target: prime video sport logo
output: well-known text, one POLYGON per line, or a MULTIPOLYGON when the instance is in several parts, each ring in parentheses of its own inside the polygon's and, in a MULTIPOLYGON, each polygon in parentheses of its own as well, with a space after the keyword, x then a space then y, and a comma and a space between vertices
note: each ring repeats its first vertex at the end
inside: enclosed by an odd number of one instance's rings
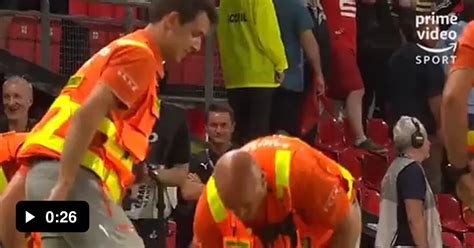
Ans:
POLYGON ((456 48, 457 34, 456 30, 440 30, 442 26, 449 26, 457 24, 459 20, 456 15, 435 15, 435 13, 431 13, 430 15, 417 15, 415 19, 416 33, 419 41, 423 41, 423 44, 417 42, 417 46, 429 53, 426 55, 416 55, 416 64, 425 64, 429 62, 435 64, 449 64, 455 59, 454 52, 456 48), (444 47, 436 47, 436 44, 440 41, 445 41, 441 42, 448 45, 444 47))

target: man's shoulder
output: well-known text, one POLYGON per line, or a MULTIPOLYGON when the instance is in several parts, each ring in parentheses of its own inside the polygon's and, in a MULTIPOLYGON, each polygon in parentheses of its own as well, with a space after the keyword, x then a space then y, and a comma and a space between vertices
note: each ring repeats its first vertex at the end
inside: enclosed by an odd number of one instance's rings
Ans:
POLYGON ((410 180, 413 179, 423 177, 423 170, 420 164, 415 161, 408 165, 399 173, 398 178, 410 178, 410 180))
POLYGON ((459 38, 459 43, 463 45, 467 45, 472 46, 474 47, 474 21, 470 21, 465 27, 463 31, 463 33, 460 39, 459 38))

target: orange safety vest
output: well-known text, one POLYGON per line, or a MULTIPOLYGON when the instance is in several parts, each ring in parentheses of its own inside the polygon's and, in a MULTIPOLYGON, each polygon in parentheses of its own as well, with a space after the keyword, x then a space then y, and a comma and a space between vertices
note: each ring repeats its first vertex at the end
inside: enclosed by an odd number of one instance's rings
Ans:
MULTIPOLYGON (((267 208, 266 213, 268 223, 281 223, 290 213, 294 213, 290 191, 290 172, 292 159, 296 151, 300 150, 301 145, 307 145, 298 139, 275 135, 258 139, 240 148, 247 151, 257 160, 257 163, 265 173, 269 189, 269 195, 265 198, 267 208)), ((223 248, 230 248, 237 247, 246 248, 260 248, 264 247, 258 237, 249 229, 230 211, 226 209, 218 193, 213 175, 211 176, 206 187, 206 193, 207 201, 211 214, 223 237, 223 248)), ((297 215, 293 214, 293 221, 297 229, 298 242, 297 247, 302 247, 302 239, 311 235, 302 231, 310 230, 297 215)), ((354 180, 349 171, 339 165, 342 176, 349 181, 349 185, 348 196, 353 200, 353 184, 354 180)), ((290 238, 287 236, 283 236, 274 242, 272 247, 292 247, 290 238)))
MULTIPOLYGON (((126 118, 110 114, 102 120, 91 145, 82 158, 81 165, 92 171, 100 178, 113 201, 118 203, 122 197, 125 189, 133 180, 132 165, 144 160, 148 151, 148 138, 151 133, 154 124, 159 115, 159 111, 157 103, 156 81, 150 82, 145 100, 131 116, 126 118)), ((64 142, 71 118, 85 100, 96 84, 105 68, 114 49, 120 46, 135 46, 143 48, 153 56, 154 54, 150 47, 143 42, 131 39, 126 36, 113 42, 95 55, 79 69, 77 73, 73 75, 42 119, 33 129, 27 137, 25 143, 21 149, 19 157, 25 159, 36 157, 48 157, 59 158, 63 150, 64 142)))
POLYGON ((24 140, 27 133, 8 132, 0 134, 0 148, 1 146, 0 153, 0 194, 4 190, 9 181, 13 176, 19 167, 19 163, 16 162, 16 154, 24 140))

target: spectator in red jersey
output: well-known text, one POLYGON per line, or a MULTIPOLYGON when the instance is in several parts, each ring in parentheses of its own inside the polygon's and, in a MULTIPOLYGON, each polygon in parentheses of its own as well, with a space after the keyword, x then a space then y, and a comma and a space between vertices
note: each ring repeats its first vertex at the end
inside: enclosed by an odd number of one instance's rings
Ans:
POLYGON ((362 149, 377 153, 386 153, 386 149, 365 136, 363 125, 362 110, 362 101, 364 94, 364 87, 360 72, 357 65, 356 52, 356 0, 321 0, 322 5, 325 12, 330 33, 331 47, 331 72, 328 78, 328 96, 335 101, 335 109, 337 113, 344 102, 345 108, 351 128, 356 137, 355 146, 362 149))

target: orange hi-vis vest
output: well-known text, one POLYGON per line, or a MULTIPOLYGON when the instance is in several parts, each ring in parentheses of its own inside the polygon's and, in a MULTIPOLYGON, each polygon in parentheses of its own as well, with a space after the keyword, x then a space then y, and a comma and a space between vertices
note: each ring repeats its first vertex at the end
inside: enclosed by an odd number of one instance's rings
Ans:
MULTIPOLYGON (((82 158, 81 165, 92 171, 101 179, 111 198, 116 203, 121 200, 125 189, 133 180, 132 166, 144 160, 148 151, 148 138, 151 133, 153 125, 159 116, 158 101, 156 90, 156 81, 150 82, 143 104, 137 107, 137 111, 126 117, 111 113, 102 120, 91 144, 82 158)), ((22 160, 37 157, 50 157, 60 159, 71 118, 85 100, 100 78, 101 74, 107 67, 108 62, 115 49, 121 46, 134 46, 142 48, 154 56, 153 52, 149 46, 143 42, 131 39, 126 36, 111 43, 96 54, 73 75, 42 119, 34 128, 27 137, 19 156, 22 160)))
MULTIPOLYGON (((265 173, 268 184, 269 192, 265 200, 267 222, 272 224, 277 223, 282 223, 291 213, 297 232, 297 248, 303 247, 304 238, 311 236, 309 229, 295 212, 292 205, 290 186, 290 171, 292 167, 292 159, 296 151, 298 151, 303 143, 298 139, 275 135, 271 138, 262 138, 249 143, 243 147, 241 149, 249 152, 254 158, 265 173)), ((218 193, 215 183, 215 179, 212 175, 206 186, 206 191, 207 203, 214 221, 218 226, 223 238, 223 248, 239 247, 258 248, 265 247, 262 242, 252 230, 248 229, 232 212, 226 209, 218 193)), ((348 181, 348 190, 347 194, 352 200, 354 195, 353 184, 354 180, 349 171, 340 166, 341 175, 348 181)), ((272 247, 293 247, 289 236, 281 236, 273 242, 272 247)))
POLYGON ((0 193, 2 193, 9 181, 13 176, 18 169, 20 165, 16 160, 16 154, 24 140, 27 133, 8 132, 0 134, 0 193))

